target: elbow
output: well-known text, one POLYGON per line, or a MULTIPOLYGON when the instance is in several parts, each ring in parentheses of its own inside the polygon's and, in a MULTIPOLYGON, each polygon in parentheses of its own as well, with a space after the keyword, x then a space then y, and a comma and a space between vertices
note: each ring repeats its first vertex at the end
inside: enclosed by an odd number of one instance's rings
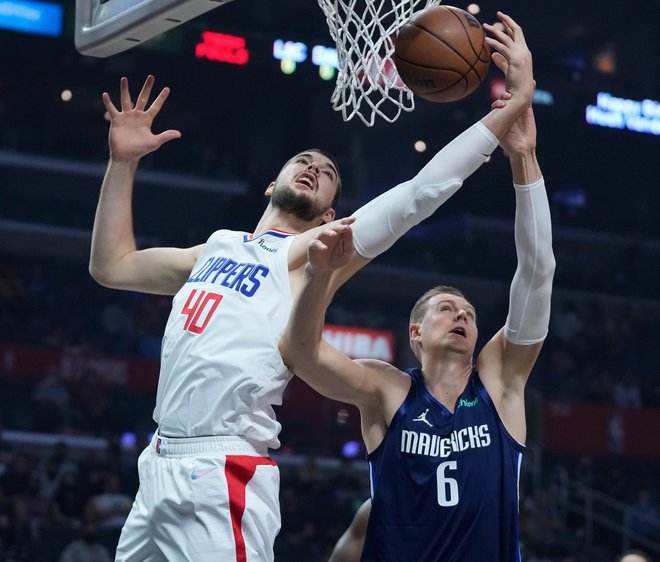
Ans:
POLYGON ((554 277, 555 272, 556 268, 556 260, 554 254, 551 250, 541 264, 541 270, 543 277, 551 282, 554 277))
POLYGON ((287 368, 299 376, 302 372, 306 372, 315 368, 319 364, 318 359, 318 346, 315 345, 293 340, 285 334, 281 339, 279 345, 279 351, 282 359, 287 368))
POLYGON ((90 261, 88 267, 89 273, 93 280, 99 284, 105 286, 104 280, 106 279, 106 275, 105 271, 91 260, 90 261))
POLYGON ((538 278, 544 282, 552 282, 554 275, 556 267, 556 261, 553 253, 549 252, 544 258, 537 261, 535 268, 535 274, 538 278))
POLYGON ((279 345, 279 352, 284 363, 292 372, 299 368, 304 358, 304 354, 300 352, 299 346, 295 345, 287 335, 284 335, 281 339, 279 345))
POLYGON ((111 268, 106 266, 102 266, 90 259, 88 270, 92 279, 100 285, 107 288, 116 288, 116 284, 113 282, 113 278, 111 272, 111 268))
POLYGON ((518 271, 525 279, 534 280, 533 285, 542 284, 553 279, 556 267, 556 261, 551 244, 546 245, 538 245, 536 251, 518 252, 518 271))
POLYGON ((285 334, 281 339, 278 346, 280 355, 285 365, 292 371, 294 367, 293 364, 293 360, 290 353, 290 342, 285 334))

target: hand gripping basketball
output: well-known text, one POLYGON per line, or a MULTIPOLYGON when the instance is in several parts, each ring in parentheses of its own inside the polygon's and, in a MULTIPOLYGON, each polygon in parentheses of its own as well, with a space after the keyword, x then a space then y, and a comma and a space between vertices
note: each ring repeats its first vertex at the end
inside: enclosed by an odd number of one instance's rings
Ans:
POLYGON ((483 28, 476 18, 468 12, 452 6, 441 5, 427 8, 413 15, 400 29, 396 39, 394 59, 399 75, 408 88, 416 95, 430 101, 443 103, 459 100, 472 93, 486 77, 490 64, 490 51, 483 28))

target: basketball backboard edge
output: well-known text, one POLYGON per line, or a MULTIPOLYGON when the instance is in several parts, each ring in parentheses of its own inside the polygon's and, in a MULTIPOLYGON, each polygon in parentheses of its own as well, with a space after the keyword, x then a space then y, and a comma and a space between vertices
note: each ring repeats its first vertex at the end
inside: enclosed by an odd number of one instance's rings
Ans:
POLYGON ((75 45, 80 54, 103 58, 125 51, 151 38, 232 0, 76 0, 75 31, 75 45))

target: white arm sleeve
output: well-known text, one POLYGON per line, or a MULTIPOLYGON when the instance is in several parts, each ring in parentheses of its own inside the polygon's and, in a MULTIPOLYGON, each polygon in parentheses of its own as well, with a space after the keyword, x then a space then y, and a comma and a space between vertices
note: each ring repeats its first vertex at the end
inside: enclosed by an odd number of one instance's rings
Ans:
POLYGON ((400 184, 379 196, 355 212, 356 221, 352 226, 355 247, 362 256, 372 258, 387 250, 410 228, 428 217, 460 188, 464 180, 482 165, 499 144, 497 138, 480 120, 456 138, 436 154, 428 164, 412 179, 400 184))
POLYGON ((509 342, 520 345, 530 345, 544 340, 547 334, 550 314, 552 283, 555 266, 555 261, 552 249, 552 235, 550 211, 543 177, 535 183, 528 185, 514 185, 516 197, 515 239, 518 264, 510 289, 509 313, 505 325, 505 337, 509 342))

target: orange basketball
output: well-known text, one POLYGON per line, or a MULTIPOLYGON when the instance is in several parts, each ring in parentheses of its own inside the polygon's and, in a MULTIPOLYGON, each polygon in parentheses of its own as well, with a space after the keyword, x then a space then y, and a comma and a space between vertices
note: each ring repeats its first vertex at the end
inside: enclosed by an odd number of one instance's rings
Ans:
POLYGON ((395 44, 394 61, 401 79, 414 94, 429 101, 442 103, 460 100, 474 91, 486 77, 490 64, 490 49, 485 40, 485 34, 481 24, 473 15, 463 10, 452 6, 441 5, 427 8, 416 13, 399 29, 395 44))

